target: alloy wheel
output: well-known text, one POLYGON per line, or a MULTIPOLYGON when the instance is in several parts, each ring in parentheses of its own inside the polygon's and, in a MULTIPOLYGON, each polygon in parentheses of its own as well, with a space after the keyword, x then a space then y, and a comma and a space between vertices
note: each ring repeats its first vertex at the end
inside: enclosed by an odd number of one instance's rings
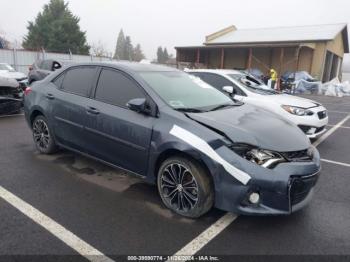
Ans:
POLYGON ((41 119, 39 119, 35 121, 33 125, 33 134, 34 140, 36 144, 39 148, 44 150, 48 148, 50 141, 50 136, 48 127, 46 123, 41 119))
POLYGON ((186 212, 194 208, 198 202, 198 185, 196 180, 190 170, 183 165, 178 163, 174 163, 166 166, 161 176, 161 192, 164 198, 173 209, 176 210, 186 212))

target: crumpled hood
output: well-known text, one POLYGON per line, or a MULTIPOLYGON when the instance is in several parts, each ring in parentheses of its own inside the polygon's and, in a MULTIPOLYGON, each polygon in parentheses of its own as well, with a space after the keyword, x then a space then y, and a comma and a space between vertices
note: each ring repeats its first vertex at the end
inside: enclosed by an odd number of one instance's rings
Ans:
POLYGON ((291 95, 285 94, 280 94, 276 95, 264 96, 264 99, 270 100, 281 105, 287 105, 299 107, 304 108, 309 108, 314 107, 319 105, 318 103, 308 99, 291 95))
POLYGON ((18 88, 19 84, 15 79, 9 78, 4 77, 0 76, 0 88, 3 87, 7 87, 18 88))
POLYGON ((27 77, 24 73, 18 72, 2 71, 0 71, 0 76, 13 79, 20 79, 27 78, 27 77))
POLYGON ((262 148, 280 152, 297 151, 307 149, 310 145, 309 139, 305 135, 299 128, 292 123, 273 113, 252 105, 244 104, 244 105, 221 110, 202 113, 186 113, 189 117, 198 122, 213 129, 223 133, 234 142, 245 143, 262 148))

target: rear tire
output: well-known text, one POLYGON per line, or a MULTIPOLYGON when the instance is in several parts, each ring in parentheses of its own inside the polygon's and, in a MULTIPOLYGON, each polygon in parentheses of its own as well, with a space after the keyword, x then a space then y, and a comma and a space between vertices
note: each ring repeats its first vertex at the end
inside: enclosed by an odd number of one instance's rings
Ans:
POLYGON ((197 218, 209 211, 212 207, 214 202, 214 192, 211 180, 205 169, 197 162, 181 156, 174 156, 164 161, 160 167, 158 172, 157 183, 160 196, 164 204, 170 209, 176 213, 189 218, 197 218))
POLYGON ((43 154, 50 154, 55 153, 58 149, 53 136, 52 130, 51 130, 47 120, 44 116, 40 115, 34 119, 34 120, 32 124, 33 138, 35 144, 38 151, 43 154))

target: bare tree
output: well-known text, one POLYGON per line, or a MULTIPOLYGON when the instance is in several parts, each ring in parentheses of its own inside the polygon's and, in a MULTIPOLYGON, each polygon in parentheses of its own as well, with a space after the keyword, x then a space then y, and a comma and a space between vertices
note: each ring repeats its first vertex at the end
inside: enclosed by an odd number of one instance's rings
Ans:
POLYGON ((91 55, 98 57, 109 57, 110 55, 110 54, 103 43, 100 41, 96 42, 98 43, 94 43, 91 45, 91 49, 90 51, 91 55))

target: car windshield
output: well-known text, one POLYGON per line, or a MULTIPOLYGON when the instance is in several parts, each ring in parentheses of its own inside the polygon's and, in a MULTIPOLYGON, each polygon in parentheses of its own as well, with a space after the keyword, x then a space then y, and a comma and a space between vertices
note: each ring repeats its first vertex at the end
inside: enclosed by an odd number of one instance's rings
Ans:
POLYGON ((236 105, 235 102, 225 95, 200 79, 199 78, 180 71, 167 71, 165 72, 144 72, 140 73, 141 76, 158 95, 170 106, 176 110, 182 111, 197 112, 216 110, 227 107, 236 105))
POLYGON ((280 93, 275 90, 262 83, 258 80, 253 77, 253 76, 242 74, 228 74, 229 77, 238 82, 250 91, 264 95, 270 95, 277 94, 280 93))
POLYGON ((9 65, 7 64, 0 64, 0 70, 4 70, 12 72, 15 72, 15 69, 9 65))

